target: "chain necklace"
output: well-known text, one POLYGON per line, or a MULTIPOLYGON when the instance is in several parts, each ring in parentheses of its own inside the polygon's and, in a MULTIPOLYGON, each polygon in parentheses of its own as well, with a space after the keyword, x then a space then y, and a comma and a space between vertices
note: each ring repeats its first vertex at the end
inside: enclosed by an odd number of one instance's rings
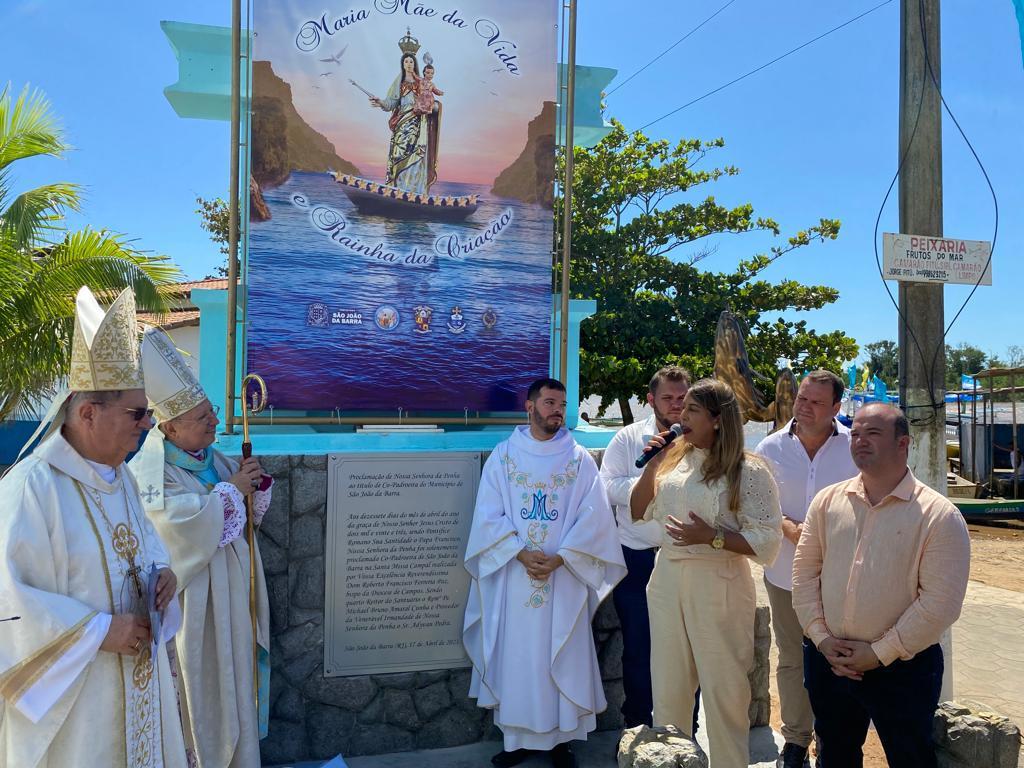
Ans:
MULTIPOLYGON (((110 519, 103 504, 101 493, 90 487, 85 486, 76 479, 74 481, 84 501, 86 494, 98 510, 110 537, 115 552, 128 566, 127 571, 121 566, 125 585, 130 586, 129 602, 133 613, 145 612, 148 608, 141 577, 141 569, 136 559, 139 552, 140 542, 139 536, 143 537, 141 543, 145 551, 144 528, 136 517, 135 523, 139 531, 138 537, 132 527, 132 518, 135 513, 130 503, 122 477, 121 488, 125 504, 126 522, 114 525, 110 519)), ((122 586, 122 597, 125 590, 122 586)))

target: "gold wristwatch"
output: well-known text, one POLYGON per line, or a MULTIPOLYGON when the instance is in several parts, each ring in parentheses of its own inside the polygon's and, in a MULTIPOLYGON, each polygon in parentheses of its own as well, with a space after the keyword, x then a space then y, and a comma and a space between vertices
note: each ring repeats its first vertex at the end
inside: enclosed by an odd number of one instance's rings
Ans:
POLYGON ((722 550, 725 545, 725 532, 723 528, 716 526, 715 532, 716 530, 715 536, 710 545, 716 550, 722 550))

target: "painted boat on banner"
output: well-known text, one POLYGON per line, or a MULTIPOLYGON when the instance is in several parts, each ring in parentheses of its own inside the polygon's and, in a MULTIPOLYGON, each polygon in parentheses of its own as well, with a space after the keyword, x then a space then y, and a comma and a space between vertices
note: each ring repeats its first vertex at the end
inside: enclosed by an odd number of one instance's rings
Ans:
POLYGON ((478 195, 454 196, 416 194, 391 186, 347 174, 329 172, 344 193, 361 213, 384 216, 397 219, 423 219, 445 221, 460 221, 474 213, 478 207, 478 195))

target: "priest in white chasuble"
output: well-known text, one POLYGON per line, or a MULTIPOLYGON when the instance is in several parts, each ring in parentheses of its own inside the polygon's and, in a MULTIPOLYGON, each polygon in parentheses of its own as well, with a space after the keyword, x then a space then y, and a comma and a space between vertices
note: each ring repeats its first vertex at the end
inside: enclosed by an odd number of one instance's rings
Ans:
POLYGON ((585 738, 596 726, 596 715, 607 708, 590 623, 599 605, 626 572, 613 517, 595 462, 563 426, 566 403, 565 389, 557 380, 543 379, 530 386, 527 403, 530 425, 517 427, 509 439, 497 445, 484 465, 464 564, 472 577, 464 624, 464 644, 473 665, 470 692, 480 706, 494 710, 494 722, 503 732, 505 748, 491 759, 496 766, 513 766, 526 759, 533 750, 548 751, 556 768, 568 768, 576 764, 569 741, 585 738))
POLYGON ((123 461, 138 445, 143 430, 153 426, 139 363, 139 347, 133 294, 126 289, 105 312, 85 287, 78 293, 69 382, 72 394, 58 399, 55 414, 41 443, 0 481, 0 618, 19 617, 0 625, 0 768, 186 768, 186 757, 166 644, 180 623, 175 576, 168 566, 170 559, 153 525, 146 519, 135 482, 123 461))
POLYGON ((246 768, 260 765, 259 740, 266 732, 269 698, 269 609, 263 569, 257 548, 255 552, 258 681, 253 680, 253 646, 250 607, 250 551, 247 541, 245 495, 253 492, 254 518, 257 525, 270 504, 272 479, 264 474, 253 456, 239 464, 212 448, 219 422, 216 412, 194 374, 165 332, 151 327, 142 338, 142 361, 149 396, 158 424, 129 465, 141 490, 146 513, 165 542, 178 578, 183 621, 175 640, 182 719, 187 750, 200 768, 246 768), (260 686, 260 714, 256 710, 254 685, 260 686))

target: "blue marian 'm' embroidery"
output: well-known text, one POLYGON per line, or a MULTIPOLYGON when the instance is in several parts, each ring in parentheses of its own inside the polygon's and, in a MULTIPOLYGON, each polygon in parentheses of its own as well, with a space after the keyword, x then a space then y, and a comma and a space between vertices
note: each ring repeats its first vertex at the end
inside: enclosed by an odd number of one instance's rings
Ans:
POLYGON ((547 495, 538 490, 532 495, 532 508, 529 512, 525 507, 520 510, 521 517, 525 520, 532 520, 553 521, 558 519, 558 510, 552 509, 549 513, 547 510, 547 495))

